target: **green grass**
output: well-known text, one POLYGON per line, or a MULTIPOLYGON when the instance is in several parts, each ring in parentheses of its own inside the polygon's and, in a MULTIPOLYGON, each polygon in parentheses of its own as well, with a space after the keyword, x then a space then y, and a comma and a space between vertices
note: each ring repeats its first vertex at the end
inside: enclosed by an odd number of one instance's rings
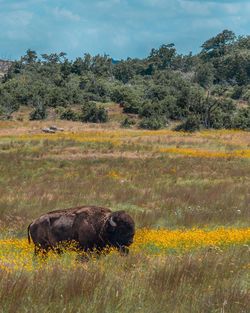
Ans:
MULTIPOLYGON (((74 160, 59 160, 48 157, 44 158, 36 156, 31 147, 23 146, 16 151, 0 152, 1 161, 0 192, 1 192, 0 209, 1 223, 13 227, 18 224, 18 228, 23 227, 33 218, 42 213, 54 209, 86 204, 95 204, 109 206, 115 209, 121 208, 127 210, 134 215, 138 226, 186 227, 210 225, 229 225, 246 226, 249 215, 249 205, 250 201, 249 186, 250 168, 248 160, 234 159, 230 160, 216 159, 159 157, 133 159, 129 158, 86 158, 74 160), (113 171, 117 176, 112 176, 113 171)), ((46 146, 46 153, 55 148, 55 144, 46 146)), ((64 146, 60 146, 63 154, 64 146)))
POLYGON ((38 270, 34 272, 16 272, 12 273, 0 272, 0 291, 1 313, 28 312, 66 312, 125 313, 136 312, 149 313, 154 312, 189 313, 219 313, 224 312, 233 313, 240 312, 245 313, 249 312, 249 303, 246 266, 249 255, 246 247, 232 248, 223 252, 218 250, 208 250, 181 255, 171 255, 164 257, 149 257, 143 254, 132 254, 126 258, 115 255, 111 255, 73 270, 66 270, 56 266, 50 269, 38 270))
MULTIPOLYGON (((51 210, 89 204, 107 206, 115 210, 126 210, 134 217, 137 227, 148 227, 152 228, 165 227, 172 229, 198 227, 214 228, 218 226, 249 227, 250 179, 250 160, 246 158, 211 158, 191 157, 155 152, 161 147, 183 147, 206 150, 227 151, 231 149, 249 149, 248 133, 233 133, 213 132, 206 134, 186 135, 124 131, 121 136, 119 145, 112 144, 112 134, 107 137, 111 142, 81 142, 73 140, 20 140, 11 123, 7 122, 0 125, 1 131, 7 130, 0 140, 0 226, 1 234, 8 238, 26 236, 27 225, 41 214, 51 210)), ((54 266, 50 269, 39 270, 31 272, 19 271, 9 273, 0 270, 0 313, 19 312, 76 312, 125 313, 129 312, 180 313, 249 313, 248 278, 249 246, 229 247, 222 250, 209 248, 191 252, 180 253, 172 250, 160 257, 154 257, 147 254, 147 249, 156 253, 154 245, 145 247, 145 253, 133 253, 126 258, 111 255, 70 270, 54 266)), ((24 127, 34 127, 35 123, 27 123, 24 127)))

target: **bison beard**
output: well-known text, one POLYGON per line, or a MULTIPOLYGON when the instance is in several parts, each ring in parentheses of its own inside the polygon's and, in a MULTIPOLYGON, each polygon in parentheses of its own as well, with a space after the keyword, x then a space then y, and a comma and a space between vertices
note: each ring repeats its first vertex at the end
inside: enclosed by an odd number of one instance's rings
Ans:
POLYGON ((135 231, 135 225, 133 220, 126 212, 122 211, 112 212, 110 209, 106 208, 90 206, 85 206, 61 210, 53 211, 43 215, 31 223, 28 227, 28 240, 30 243, 30 236, 35 244, 35 254, 42 252, 46 255, 49 249, 51 249, 59 253, 58 244, 65 242, 71 242, 73 241, 77 243, 77 248, 85 252, 97 251, 100 252, 107 247, 114 247, 124 254, 128 254, 128 247, 132 244, 135 231))

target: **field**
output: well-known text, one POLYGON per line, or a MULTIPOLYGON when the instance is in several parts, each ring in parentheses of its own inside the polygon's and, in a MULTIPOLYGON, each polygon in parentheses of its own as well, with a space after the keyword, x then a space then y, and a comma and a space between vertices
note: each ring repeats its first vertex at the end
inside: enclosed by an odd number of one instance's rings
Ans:
POLYGON ((205 131, 191 134, 174 132, 170 130, 150 131, 121 129, 113 125, 100 126, 58 121, 56 125, 65 129, 62 133, 44 134, 40 131, 48 122, 7 122, 0 123, 0 312, 90 312, 125 313, 129 312, 156 313, 166 312, 181 313, 191 312, 246 313, 250 311, 249 283, 250 203, 250 133, 238 131, 205 131), (61 258, 50 253, 48 260, 35 260, 33 256, 33 245, 28 245, 26 231, 27 225, 43 212, 85 204, 106 206, 116 210, 126 210, 133 216, 137 227, 136 237, 128 257, 121 257, 114 251, 100 258, 93 257, 88 263, 76 262, 76 252, 67 252, 61 258))

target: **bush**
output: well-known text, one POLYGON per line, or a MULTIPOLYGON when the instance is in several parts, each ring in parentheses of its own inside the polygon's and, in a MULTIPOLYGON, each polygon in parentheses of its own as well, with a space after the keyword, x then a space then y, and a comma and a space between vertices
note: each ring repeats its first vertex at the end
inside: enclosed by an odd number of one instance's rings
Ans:
POLYGON ((158 102, 156 102, 152 103, 148 101, 147 103, 146 101, 140 109, 139 112, 140 117, 150 118, 151 117, 158 116, 162 116, 164 112, 163 113, 163 108, 161 104, 158 102))
POLYGON ((165 118, 164 117, 156 116, 152 116, 150 117, 145 117, 141 120, 140 125, 139 123, 140 128, 146 129, 157 130, 165 127, 167 123, 165 118))
POLYGON ((2 107, 2 111, 7 112, 10 114, 19 109, 19 105, 15 97, 12 93, 4 91, 5 90, 1 91, 0 89, 0 107, 2 107))
POLYGON ((209 128, 219 129, 224 128, 229 128, 229 129, 233 127, 233 117, 236 111, 236 107, 232 100, 230 99, 219 99, 221 100, 217 100, 217 107, 213 110, 211 111, 210 118, 209 128))
POLYGON ((0 118, 4 116, 5 111, 3 107, 1 105, 0 107, 0 118))
POLYGON ((238 86, 238 85, 234 87, 233 90, 232 95, 231 93, 231 98, 236 100, 241 98, 243 90, 242 86, 238 86))
POLYGON ((222 85, 214 85, 211 90, 211 95, 217 96, 221 96, 219 97, 223 96, 227 89, 227 87, 222 85))
POLYGON ((183 131, 192 132, 200 130, 201 125, 200 118, 196 116, 192 115, 188 117, 182 124, 178 125, 175 129, 177 131, 183 131))
POLYGON ((62 112, 60 115, 60 119, 65 120, 78 121, 80 119, 79 114, 75 112, 69 108, 68 108, 63 111, 62 112))
POLYGON ((239 129, 246 130, 250 130, 250 108, 248 107, 249 108, 244 108, 240 109, 234 119, 233 127, 239 129))
POLYGON ((120 104, 123 108, 123 111, 126 113, 138 114, 141 103, 140 98, 139 91, 131 87, 120 86, 114 88, 111 94, 111 100, 115 102, 120 104))
POLYGON ((243 97, 242 95, 243 100, 248 101, 249 105, 250 103, 250 85, 247 90, 244 92, 243 97))
POLYGON ((89 102, 82 107, 82 113, 80 119, 83 122, 100 123, 104 123, 108 121, 108 113, 106 109, 102 106, 97 106, 96 103, 92 102, 89 102))
POLYGON ((125 128, 129 128, 133 125, 135 125, 135 121, 132 119, 128 117, 126 117, 121 123, 121 127, 125 128))
POLYGON ((0 105, 0 120, 11 120, 12 118, 11 112, 9 112, 5 109, 7 108, 5 108, 0 105))
POLYGON ((30 114, 29 119, 32 120, 42 120, 46 118, 47 116, 46 108, 44 104, 40 102, 38 102, 36 107, 35 108, 30 114))

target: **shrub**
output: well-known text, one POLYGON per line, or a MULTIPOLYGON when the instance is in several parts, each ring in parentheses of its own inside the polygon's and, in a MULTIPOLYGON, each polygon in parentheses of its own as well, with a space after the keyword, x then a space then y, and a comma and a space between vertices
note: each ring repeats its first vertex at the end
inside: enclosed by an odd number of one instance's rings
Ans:
POLYGON ((250 85, 247 90, 244 92, 243 97, 242 95, 243 100, 248 101, 249 105, 250 103, 250 85))
POLYGON ((178 125, 175 129, 177 131, 185 131, 192 132, 200 130, 201 125, 200 118, 196 116, 192 115, 190 115, 182 124, 178 125))
POLYGON ((234 119, 233 127, 236 128, 246 130, 250 130, 250 107, 246 108, 244 108, 240 109, 234 119))
POLYGON ((139 123, 140 128, 146 129, 157 130, 165 127, 167 123, 165 118, 160 116, 153 116, 149 117, 145 117, 141 120, 140 125, 139 123))
POLYGON ((11 120, 12 118, 11 112, 7 110, 5 109, 7 108, 5 108, 0 105, 0 120, 11 120))
POLYGON ((19 109, 19 104, 16 99, 14 95, 12 93, 4 91, 5 90, 1 91, 0 89, 0 107, 2 107, 2 111, 7 112, 10 114, 19 109))
POLYGON ((42 102, 38 101, 36 106, 32 112, 30 114, 29 119, 32 120, 42 120, 46 118, 47 116, 46 108, 45 106, 42 102))
POLYGON ((63 111, 62 112, 60 115, 60 119, 65 120, 78 121, 80 117, 79 118, 79 114, 73 111, 72 109, 68 108, 63 111))
POLYGON ((111 100, 115 102, 120 104, 123 108, 123 111, 126 113, 138 114, 141 103, 140 98, 139 91, 134 89, 135 88, 124 86, 120 86, 114 88, 111 94, 111 100))
POLYGON ((146 101, 140 109, 139 112, 140 117, 150 118, 151 117, 158 116, 162 116, 163 112, 163 108, 161 104, 162 103, 156 102, 152 103, 148 101, 147 103, 146 101))
POLYGON ((129 128, 133 125, 135 125, 135 121, 132 119, 128 117, 126 117, 121 123, 121 127, 125 128, 129 128))
POLYGON ((106 109, 102 106, 97 106, 96 103, 92 102, 89 102, 82 107, 82 113, 80 119, 83 122, 99 123, 103 123, 107 122, 108 118, 108 113, 106 109))
POLYGON ((236 85, 233 89, 233 91, 231 95, 231 98, 236 100, 241 98, 243 90, 242 86, 240 86, 236 85))

